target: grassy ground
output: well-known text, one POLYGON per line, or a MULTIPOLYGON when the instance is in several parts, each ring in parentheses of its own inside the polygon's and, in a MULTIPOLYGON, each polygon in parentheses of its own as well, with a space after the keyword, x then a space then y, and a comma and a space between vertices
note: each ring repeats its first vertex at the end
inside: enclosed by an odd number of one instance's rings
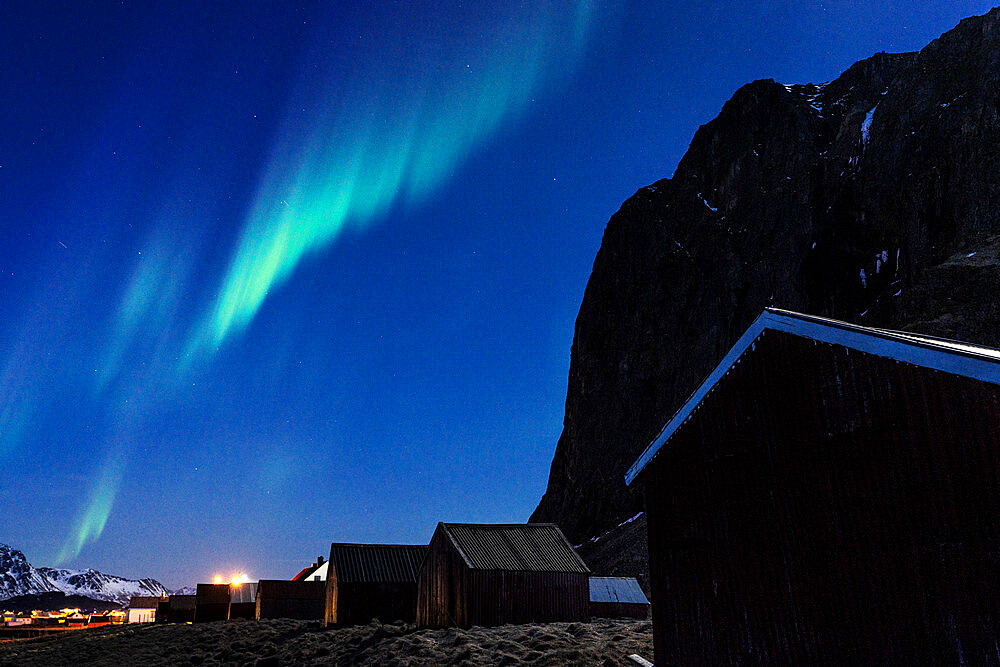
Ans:
POLYGON ((413 625, 373 623, 352 628, 325 630, 318 623, 288 620, 219 622, 194 625, 132 625, 77 631, 60 637, 0 644, 0 667, 11 665, 116 665, 256 665, 260 667, 283 665, 517 665, 624 665, 627 654, 636 653, 652 659, 652 634, 650 621, 596 619, 589 623, 562 623, 467 629, 417 630, 413 625))

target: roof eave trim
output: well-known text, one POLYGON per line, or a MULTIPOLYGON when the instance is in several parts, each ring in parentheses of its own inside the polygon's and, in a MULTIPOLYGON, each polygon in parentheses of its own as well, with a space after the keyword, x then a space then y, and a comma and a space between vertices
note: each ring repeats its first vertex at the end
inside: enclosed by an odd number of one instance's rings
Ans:
POLYGON ((691 414, 695 408, 714 386, 737 361, 746 349, 750 347, 764 329, 770 314, 765 310, 743 334, 722 360, 672 418, 665 425, 658 436, 651 442, 628 471, 625 477, 626 485, 630 485, 656 454, 662 446, 678 428, 691 414))
POLYGON ((970 345, 964 345, 958 342, 866 327, 784 311, 767 309, 754 322, 740 338, 723 359, 644 451, 626 474, 625 482, 629 486, 672 435, 686 420, 719 380, 732 368, 743 354, 766 329, 783 332, 820 342, 841 346, 861 352, 930 369, 962 376, 994 384, 1000 384, 1000 364, 997 359, 970 345))

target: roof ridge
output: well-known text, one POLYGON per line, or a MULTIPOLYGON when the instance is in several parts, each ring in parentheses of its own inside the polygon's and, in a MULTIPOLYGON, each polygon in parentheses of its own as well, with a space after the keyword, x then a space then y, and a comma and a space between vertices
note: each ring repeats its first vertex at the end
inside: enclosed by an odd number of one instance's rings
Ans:
POLYGON ((415 547, 420 548, 426 548, 427 545, 423 544, 391 544, 369 543, 343 543, 333 542, 330 547, 357 547, 380 548, 389 548, 394 547, 411 548, 415 547))
POLYGON ((1000 384, 1000 349, 948 339, 928 337, 921 334, 875 328, 792 311, 767 307, 759 315, 671 418, 666 422, 658 435, 650 442, 625 475, 626 485, 630 485, 666 442, 714 387, 766 330, 776 331, 846 348, 930 369, 963 376, 993 384, 1000 384))
POLYGON ((442 525, 461 527, 492 528, 525 527, 558 527, 557 523, 549 522, 517 523, 494 524, 496 523, 464 523, 442 522, 442 525))

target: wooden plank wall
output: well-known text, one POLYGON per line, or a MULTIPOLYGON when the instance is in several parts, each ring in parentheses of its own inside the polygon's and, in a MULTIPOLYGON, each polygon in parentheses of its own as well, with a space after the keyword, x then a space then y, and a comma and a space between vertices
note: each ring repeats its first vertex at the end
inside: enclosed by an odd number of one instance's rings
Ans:
POLYGON ((337 625, 351 625, 366 624, 377 618, 381 623, 389 623, 397 621, 414 622, 416 613, 416 582, 379 583, 375 582, 341 582, 337 594, 337 625))
POLYGON ((463 575, 465 568, 460 556, 453 552, 450 542, 438 529, 432 538, 417 578, 417 599, 416 610, 418 627, 467 627, 467 608, 461 604, 464 600, 463 575))
POLYGON ((586 621, 590 619, 589 575, 582 573, 534 572, 515 572, 499 570, 467 570, 465 574, 468 615, 466 624, 486 627, 510 624, 586 621))
POLYGON ((705 400, 642 474, 646 496, 656 664, 999 664, 1000 653, 1000 387, 769 330, 705 400))
POLYGON ((589 575, 580 573, 519 572, 485 570, 470 570, 443 535, 436 533, 432 540, 418 577, 417 608, 417 624, 423 627, 465 627, 537 622, 580 621, 589 619, 589 575))
POLYGON ((590 602, 590 616, 598 618, 630 618, 645 619, 650 617, 650 604, 610 602, 590 602))
POLYGON ((229 584, 197 584, 195 621, 201 623, 229 619, 230 595, 229 584))
POLYGON ((274 618, 289 618, 303 620, 324 620, 326 593, 326 581, 305 581, 261 580, 258 587, 255 616, 258 620, 274 618))

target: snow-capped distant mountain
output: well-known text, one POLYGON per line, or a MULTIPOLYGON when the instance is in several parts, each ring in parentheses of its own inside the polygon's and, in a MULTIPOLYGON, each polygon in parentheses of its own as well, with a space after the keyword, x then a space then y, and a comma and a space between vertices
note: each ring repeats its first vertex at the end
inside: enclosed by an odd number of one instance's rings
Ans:
POLYGON ((169 593, 172 595, 195 595, 197 591, 196 586, 184 586, 184 587, 174 590, 169 593))
POLYGON ((0 600, 7 599, 21 595, 34 594, 58 590, 50 580, 28 563, 23 553, 5 544, 0 543, 0 600))
POLYGON ((111 601, 121 605, 127 604, 132 596, 138 595, 142 596, 165 595, 170 593, 161 583, 153 579, 132 580, 90 569, 81 571, 50 568, 35 568, 27 560, 22 552, 5 544, 0 544, 0 601, 22 595, 60 591, 68 595, 80 595, 100 600, 111 601))
POLYGON ((38 572, 42 573, 57 589, 69 595, 77 594, 97 599, 117 602, 123 605, 128 603, 132 596, 155 596, 168 595, 169 591, 159 582, 150 578, 132 580, 91 569, 81 571, 50 568, 38 568, 38 572))

